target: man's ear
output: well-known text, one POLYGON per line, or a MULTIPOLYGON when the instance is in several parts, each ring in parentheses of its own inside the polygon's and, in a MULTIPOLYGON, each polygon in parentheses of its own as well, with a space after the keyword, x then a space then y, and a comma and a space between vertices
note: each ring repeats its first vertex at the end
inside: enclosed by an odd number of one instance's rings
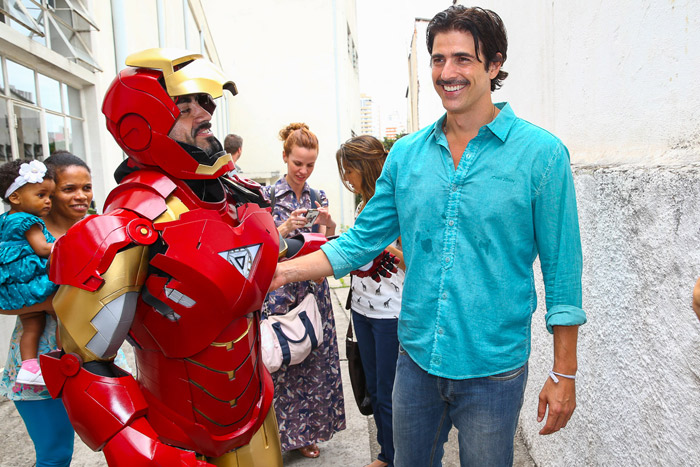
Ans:
POLYGON ((502 54, 498 51, 489 65, 489 74, 492 79, 496 77, 500 70, 502 66, 503 62, 502 54))

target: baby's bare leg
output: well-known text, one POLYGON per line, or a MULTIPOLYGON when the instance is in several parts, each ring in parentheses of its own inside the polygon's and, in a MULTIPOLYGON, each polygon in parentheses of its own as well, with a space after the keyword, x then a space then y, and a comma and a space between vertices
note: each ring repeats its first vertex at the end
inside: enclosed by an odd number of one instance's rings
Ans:
POLYGON ((40 312, 36 313, 28 313, 19 316, 22 323, 23 329, 22 335, 20 339, 20 352, 22 360, 23 361, 30 359, 37 358, 39 341, 44 329, 46 318, 45 312, 40 312))

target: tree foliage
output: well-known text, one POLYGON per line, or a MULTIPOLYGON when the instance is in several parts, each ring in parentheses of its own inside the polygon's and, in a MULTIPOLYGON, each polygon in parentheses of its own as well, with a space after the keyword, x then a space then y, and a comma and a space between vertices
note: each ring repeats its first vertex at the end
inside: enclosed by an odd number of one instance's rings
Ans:
POLYGON ((393 145, 396 141, 404 136, 408 133, 402 132, 401 133, 392 138, 390 138, 384 137, 382 142, 386 151, 390 151, 393 145))

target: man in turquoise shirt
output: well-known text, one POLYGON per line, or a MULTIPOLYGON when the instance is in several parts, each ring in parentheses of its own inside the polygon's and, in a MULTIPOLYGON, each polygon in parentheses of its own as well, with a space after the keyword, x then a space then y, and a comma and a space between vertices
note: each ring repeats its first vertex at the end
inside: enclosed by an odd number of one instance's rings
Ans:
POLYGON ((490 95, 508 75, 500 68, 506 59, 507 39, 501 19, 492 11, 455 5, 435 16, 428 26, 428 41, 434 85, 447 113, 434 124, 396 142, 386 162, 374 196, 348 232, 315 254, 278 266, 273 285, 332 274, 339 277, 368 262, 396 237, 402 236, 406 273, 398 333, 401 345, 393 397, 395 466, 439 465, 450 426, 458 427, 461 465, 512 465, 513 440, 527 378, 531 318, 536 308, 533 262, 539 254, 546 292, 546 327, 554 336, 554 362, 540 395, 538 421, 548 418, 540 434, 553 433, 566 425, 575 408, 576 347, 578 326, 587 320, 581 306, 581 281, 582 259, 574 187, 567 148, 554 135, 517 117, 507 103, 493 104, 490 95))

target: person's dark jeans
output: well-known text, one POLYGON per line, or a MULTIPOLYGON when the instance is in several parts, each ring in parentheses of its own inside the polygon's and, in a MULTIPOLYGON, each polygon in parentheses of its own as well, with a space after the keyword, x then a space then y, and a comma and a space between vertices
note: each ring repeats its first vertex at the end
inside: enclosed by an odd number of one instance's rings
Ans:
POLYGON ((523 366, 507 372, 487 377, 459 380, 454 380, 431 375, 417 365, 402 348, 398 360, 393 400, 393 412, 394 442, 396 450, 395 467, 439 467, 444 453, 444 444, 453 425, 458 429, 460 463, 461 467, 507 467, 513 464, 513 443, 527 379, 527 363, 523 366))
POLYGON ((352 311, 354 328, 359 347, 368 388, 371 398, 374 419, 377 427, 377 440, 381 449, 377 458, 393 467, 394 452, 392 420, 392 394, 399 346, 397 334, 398 319, 372 319, 352 311))

